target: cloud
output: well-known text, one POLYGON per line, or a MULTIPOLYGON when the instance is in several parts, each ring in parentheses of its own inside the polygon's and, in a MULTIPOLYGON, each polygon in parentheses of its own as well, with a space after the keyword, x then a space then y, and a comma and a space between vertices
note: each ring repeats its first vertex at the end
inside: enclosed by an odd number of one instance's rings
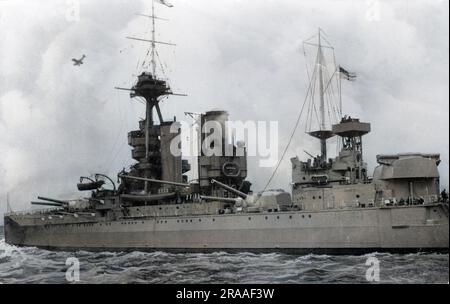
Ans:
MULTIPOLYGON (((116 77, 121 69, 127 70, 127 63, 120 60, 120 51, 125 40, 119 31, 135 19, 134 12, 144 9, 142 3, 127 5, 130 13, 123 13, 124 1, 116 1, 114 5, 108 1, 80 1, 80 20, 73 22, 67 20, 65 13, 65 3, 60 1, 46 1, 42 3, 16 2, 3 12, 0 39, 5 42, 0 50, 1 85, 0 92, 0 149, 2 161, 0 167, 0 184, 2 203, 6 192, 10 193, 11 205, 18 209, 29 208, 29 201, 39 194, 59 197, 76 194, 75 184, 78 176, 100 171, 109 173, 107 162, 113 153, 117 153, 113 144, 116 137, 114 126, 122 126, 127 123, 125 115, 130 109, 123 111, 122 101, 113 88, 116 81, 121 81, 123 77, 116 77), (71 58, 80 56, 87 53, 85 65, 77 68, 72 65, 71 58), (103 9, 110 5, 110 10, 103 9)), ((126 139, 126 128, 123 127, 123 138, 126 139)))
MULTIPOLYGON (((158 22, 158 39, 177 43, 175 48, 161 46, 158 50, 174 92, 187 93, 188 97, 174 97, 162 103, 163 116, 185 119, 184 111, 202 112, 215 108, 228 110, 232 120, 279 120, 280 138, 279 156, 287 141, 306 93, 307 80, 301 42, 315 33, 320 25, 335 48, 338 62, 358 74, 357 82, 344 83, 344 112, 372 123, 372 133, 364 138, 366 161, 373 170, 376 154, 416 151, 441 153, 442 162, 440 166, 443 184, 448 185, 448 5, 445 1, 263 1, 257 0, 239 1, 173 0, 174 8, 157 6, 158 16, 170 18, 170 22, 158 22)), ((149 36, 149 20, 134 13, 149 13, 149 1, 81 1, 79 22, 67 21, 67 2, 47 0, 36 3, 29 1, 17 1, 3 9, 0 19, 0 139, 0 198, 9 190, 12 204, 17 209, 29 208, 28 202, 39 194, 62 197, 76 194, 75 185, 78 176, 99 172, 114 176, 118 170, 132 163, 126 140, 126 132, 138 128, 137 120, 144 115, 142 104, 129 99, 129 94, 113 90, 114 86, 130 86, 143 63, 148 45, 124 39, 125 36, 149 36), (88 55, 82 67, 71 66, 70 58, 88 55)), ((304 130, 300 128, 270 187, 289 189, 291 171, 289 158, 295 156, 304 157, 303 149, 316 154, 319 150, 318 143, 304 134, 304 130)), ((256 190, 264 187, 273 169, 258 167, 258 158, 249 158, 249 177, 256 190)))

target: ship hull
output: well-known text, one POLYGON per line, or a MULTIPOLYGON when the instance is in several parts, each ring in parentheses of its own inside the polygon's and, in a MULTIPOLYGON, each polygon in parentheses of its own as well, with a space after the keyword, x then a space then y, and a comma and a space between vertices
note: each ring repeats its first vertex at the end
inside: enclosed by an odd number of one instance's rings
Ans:
POLYGON ((251 252, 321 253, 330 254, 359 254, 371 252, 406 252, 429 251, 448 252, 449 242, 448 208, 444 204, 418 206, 371 208, 333 210, 310 212, 303 211, 298 212, 256 213, 219 215, 163 217, 147 219, 124 219, 119 221, 54 224, 48 223, 37 225, 24 224, 24 217, 16 218, 12 215, 5 216, 5 237, 7 243, 19 246, 30 246, 56 250, 125 251, 134 250, 151 251, 158 250, 174 252, 210 252, 215 251, 238 252, 246 251, 251 252))

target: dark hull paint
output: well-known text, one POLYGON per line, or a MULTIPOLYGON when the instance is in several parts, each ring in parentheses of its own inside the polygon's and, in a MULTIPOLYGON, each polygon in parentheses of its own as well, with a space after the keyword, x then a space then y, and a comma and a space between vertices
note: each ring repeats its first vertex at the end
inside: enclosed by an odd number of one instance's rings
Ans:
MULTIPOLYGON (((386 253, 399 254, 422 253, 449 253, 449 248, 225 248, 227 249, 219 248, 148 248, 144 247, 140 248, 108 248, 100 247, 96 248, 72 247, 63 247, 39 246, 35 248, 53 251, 72 252, 78 251, 97 252, 131 252, 135 251, 148 252, 186 253, 212 253, 216 252, 237 253, 274 253, 295 254, 299 254, 303 255, 308 254, 343 255, 363 255, 373 253, 386 253)), ((20 247, 27 247, 25 246, 17 245, 20 247)))

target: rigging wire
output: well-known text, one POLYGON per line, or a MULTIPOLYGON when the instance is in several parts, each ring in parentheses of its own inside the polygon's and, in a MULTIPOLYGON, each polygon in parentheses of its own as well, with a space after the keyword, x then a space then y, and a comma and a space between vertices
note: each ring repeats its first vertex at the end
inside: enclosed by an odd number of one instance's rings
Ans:
MULTIPOLYGON (((330 89, 328 93, 329 93, 330 101, 332 109, 332 113, 334 116, 335 121, 333 122, 338 123, 340 119, 339 115, 340 116, 339 106, 336 105, 336 102, 339 102, 338 98, 336 98, 336 93, 334 89, 333 85, 330 85, 330 89)), ((339 74, 336 73, 337 68, 335 70, 330 78, 330 84, 333 79, 333 78, 336 79, 336 82, 340 80, 336 78, 335 77, 339 77, 339 74)), ((338 91, 338 95, 339 97, 339 93, 338 91)), ((328 76, 328 71, 327 74, 328 76)))
MULTIPOLYGON (((310 72, 307 64, 307 60, 305 60, 306 71, 310 81, 307 92, 300 111, 293 129, 288 141, 278 162, 262 192, 266 191, 272 181, 282 162, 287 152, 298 127, 306 104, 308 104, 306 123, 306 129, 308 129, 308 123, 310 131, 311 129, 313 109, 318 122, 319 120, 318 113, 315 105, 313 92, 315 91, 316 87, 315 75, 318 68, 314 68, 313 73, 310 78, 310 72)), ((325 69, 326 77, 328 81, 327 85, 324 91, 326 92, 326 100, 328 107, 328 114, 331 125, 334 119, 337 123, 342 110, 340 106, 336 106, 335 99, 336 95, 332 83, 332 81, 336 74, 337 68, 330 77, 327 69, 325 69), (328 90, 328 85, 331 88, 328 90)), ((334 66, 336 67, 335 53, 333 48, 327 39, 323 38, 327 44, 331 47, 334 66)), ((303 42, 303 52, 306 59, 306 56, 305 42, 314 37, 314 36, 303 42)), ((315 62, 315 66, 317 66, 318 62, 316 58, 315 62)), ((336 147, 338 148, 339 142, 338 138, 336 147)))
MULTIPOLYGON (((337 122, 336 116, 335 109, 333 105, 334 97, 335 97, 334 92, 331 85, 330 87, 329 85, 329 90, 327 90, 325 91, 327 99, 326 97, 326 99, 328 107, 328 114, 330 122, 330 124, 337 122)), ((326 78, 327 77, 329 76, 327 71, 325 71, 326 78)), ((331 83, 332 78, 331 77, 329 82, 331 83)))
POLYGON ((159 55, 158 51, 155 48, 155 54, 156 52, 157 59, 159 63, 163 76, 166 79, 168 79, 167 74, 166 76, 165 70, 159 55))
MULTIPOLYGON (((317 109, 315 103, 313 103, 313 106, 314 112, 316 116, 317 122, 320 122, 320 119, 319 118, 317 109)), ((321 130, 321 125, 322 124, 318 123, 319 127, 319 130, 321 130)))
POLYGON ((314 92, 316 91, 317 78, 317 68, 318 62, 317 58, 316 58, 314 66, 313 74, 311 75, 310 84, 312 84, 311 92, 310 97, 311 102, 309 103, 310 111, 309 110, 310 116, 306 118, 309 119, 309 129, 306 131, 310 132, 312 127, 313 119, 313 113, 314 113, 318 122, 320 121, 318 117, 318 114, 317 109, 315 105, 315 96, 314 92))
POLYGON ((307 113, 305 131, 310 131, 311 129, 312 119, 310 119, 310 118, 312 114, 312 99, 310 98, 308 106, 308 111, 307 113))
POLYGON ((332 124, 332 120, 330 108, 331 108, 330 101, 330 99, 329 98, 325 98, 327 106, 328 106, 327 112, 330 123, 330 125, 332 124))
POLYGON ((117 91, 115 95, 116 97, 116 103, 118 107, 119 116, 120 122, 120 131, 117 133, 109 156, 105 161, 102 167, 106 170, 108 170, 108 169, 114 161, 117 153, 114 153, 117 151, 118 147, 118 141, 120 136, 121 136, 124 126, 124 111, 122 111, 121 102, 117 102, 119 99, 118 93, 117 91))
POLYGON ((268 186, 269 186, 277 171, 288 150, 294 136, 299 125, 306 102, 310 93, 311 86, 311 82, 310 81, 307 92, 300 111, 298 116, 294 127, 287 144, 274 170, 271 175, 262 192, 266 191, 268 186))

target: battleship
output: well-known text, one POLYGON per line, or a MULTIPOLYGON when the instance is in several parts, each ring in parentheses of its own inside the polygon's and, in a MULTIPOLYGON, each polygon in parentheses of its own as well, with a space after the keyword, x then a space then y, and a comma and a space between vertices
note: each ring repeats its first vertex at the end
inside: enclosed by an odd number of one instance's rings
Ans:
MULTIPOLYGON (((223 150, 228 139, 224 136, 216 143, 223 154, 211 155, 200 150, 197 160, 198 179, 189 182, 186 173, 194 170, 189 162, 171 151, 171 143, 180 133, 179 122, 164 119, 159 103, 163 97, 174 95, 167 81, 156 76, 155 47, 154 25, 156 17, 152 6, 153 35, 151 39, 138 39, 151 43, 151 67, 138 76, 133 87, 119 89, 129 91, 131 98, 144 98, 146 105, 145 119, 139 120, 139 128, 127 134, 134 164, 118 173, 117 186, 113 179, 103 174, 81 177, 77 187, 81 193, 90 193, 78 199, 63 199, 41 196, 30 204, 43 206, 47 209, 6 213, 4 219, 6 243, 19 246, 32 246, 52 250, 80 250, 97 251, 156 250, 175 252, 197 252, 228 251, 357 254, 377 251, 400 252, 435 251, 448 252, 449 244, 448 198, 440 193, 438 166, 440 162, 440 154, 410 153, 377 156, 377 165, 371 177, 364 161, 362 138, 371 131, 371 125, 356 118, 342 115, 342 100, 330 107, 337 121, 326 120, 329 91, 331 80, 346 77, 350 80, 356 76, 336 64, 332 76, 327 74, 324 51, 326 46, 320 29, 315 43, 305 41, 317 49, 313 70, 308 72, 310 77, 307 123, 311 128, 306 133, 320 142, 320 154, 316 156, 308 152, 309 159, 291 158, 292 172, 292 187, 291 191, 265 189, 254 193, 247 178, 247 155, 245 145, 241 142, 232 144, 232 151, 243 150, 243 154, 226 155, 223 150), (327 141, 331 138, 336 138, 340 149, 335 158, 327 157, 327 141), (316 117, 317 127, 311 122, 316 117)), ((210 134, 204 126, 211 122, 224 126, 230 117, 224 110, 213 110, 199 114, 199 137, 202 141, 210 134)))

